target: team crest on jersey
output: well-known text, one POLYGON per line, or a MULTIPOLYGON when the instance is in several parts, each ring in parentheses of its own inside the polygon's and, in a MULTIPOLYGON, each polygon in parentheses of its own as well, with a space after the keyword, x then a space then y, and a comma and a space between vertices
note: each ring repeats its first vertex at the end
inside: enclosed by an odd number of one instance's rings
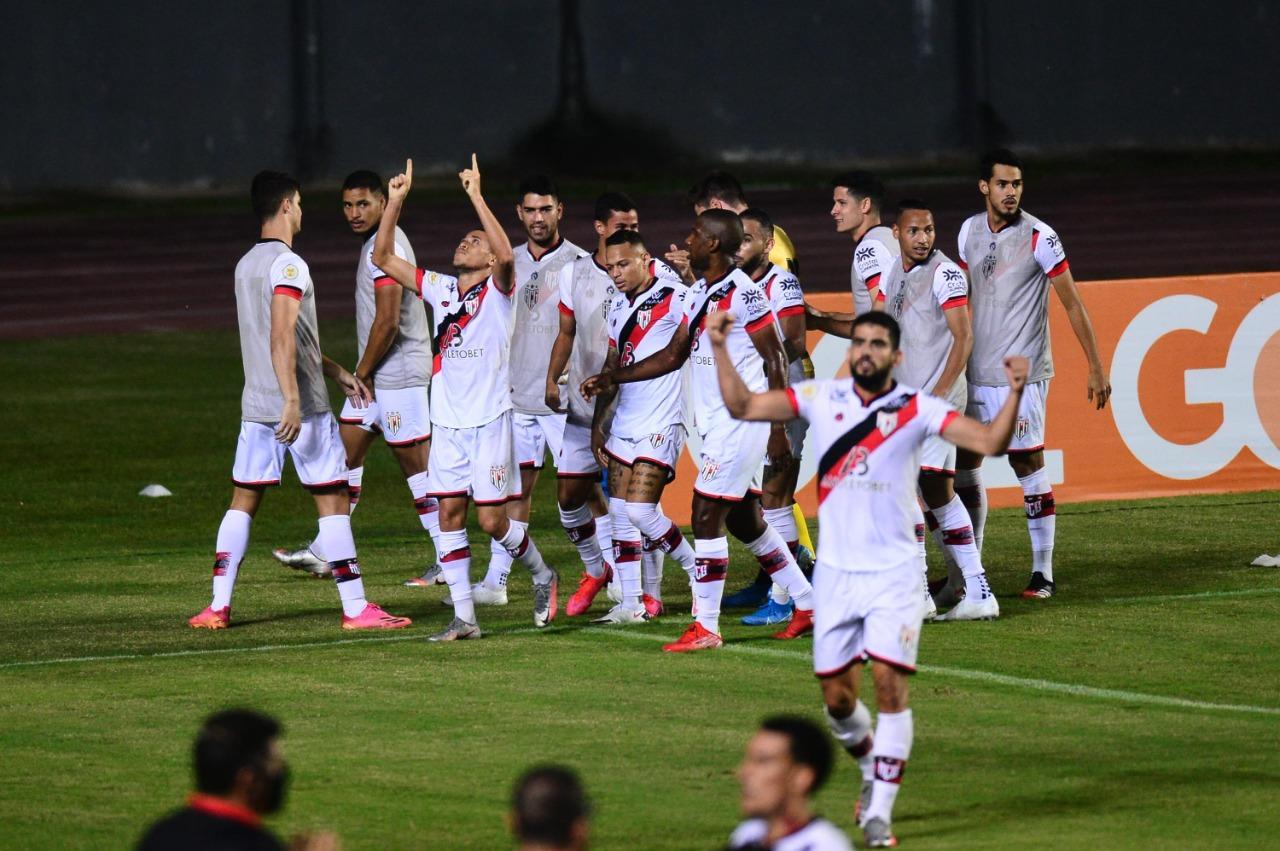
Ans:
POLYGON ((652 319, 652 309, 644 309, 637 312, 637 323, 641 329, 647 329, 652 319))
POLYGON ((537 273, 533 273, 530 283, 524 289, 522 295, 525 305, 530 311, 536 311, 539 301, 540 287, 536 281, 537 273))
POLYGON ((1019 416, 1016 420, 1014 430, 1014 438, 1020 440, 1025 439, 1030 430, 1030 425, 1027 417, 1019 416))
POLYGON ((994 274, 997 263, 997 259, 995 254, 991 253, 984 258, 981 265, 981 269, 984 276, 989 278, 994 274))
POLYGON ((296 265, 290 264, 283 269, 283 276, 287 279, 292 280, 297 278, 299 271, 296 265))
POLYGON ((705 481, 709 481, 720 471, 720 463, 716 460, 709 460, 704 465, 700 473, 700 478, 705 481))
POLYGON ((877 428, 884 437, 888 437, 898 426, 899 416, 899 411, 895 409, 891 411, 880 410, 877 414, 877 428))
POLYGON ((396 411, 387 412, 386 419, 387 427, 390 433, 394 436, 398 433, 402 422, 402 418, 400 412, 396 411))
POLYGON ((650 442, 652 447, 657 448, 661 447, 666 441, 666 435, 662 433, 655 433, 650 435, 650 442))
POLYGON ((463 305, 464 309, 468 315, 473 315, 479 310, 481 293, 483 286, 476 287, 467 293, 463 300, 463 305))
POLYGON ((903 650, 904 654, 910 654, 917 644, 919 635, 918 631, 904 625, 901 629, 899 637, 900 648, 903 650))
POLYGON ((500 465, 494 465, 490 467, 490 480, 493 487, 498 490, 504 490, 508 479, 508 468, 506 464, 500 465))

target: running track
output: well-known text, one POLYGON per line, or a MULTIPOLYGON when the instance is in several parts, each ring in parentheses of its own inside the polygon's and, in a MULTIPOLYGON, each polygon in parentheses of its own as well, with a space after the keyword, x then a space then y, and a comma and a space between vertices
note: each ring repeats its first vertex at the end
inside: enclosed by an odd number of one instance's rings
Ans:
MULTIPOLYGON (((257 235, 249 214, 176 214, 159 207, 154 215, 60 217, 55 215, 0 221, 0 338, 15 339, 105 333, 235 327, 232 273, 236 262, 257 235)), ((1076 279, 1086 280, 1280 270, 1280 176, 1233 175, 1221 177, 1049 177, 1030 186, 1024 199, 1026 208, 1055 227, 1064 240, 1076 279)), ((801 259, 801 281, 809 291, 847 289, 851 243, 831 231, 828 191, 756 191, 751 198, 790 233, 801 259)), ((311 194, 306 197, 304 230, 295 243, 316 280, 321 321, 350 320, 357 244, 342 220, 337 200, 311 194)), ((420 265, 445 270, 461 233, 476 225, 461 192, 456 203, 410 204, 403 223, 416 249, 420 265)), ((973 181, 894 186, 895 197, 919 195, 932 204, 940 230, 939 246, 954 257, 956 232, 963 218, 981 208, 973 181)), ((692 216, 680 195, 636 197, 643 231, 655 247, 683 240, 692 216)), ((589 199, 568 199, 563 233, 581 246, 593 247, 589 199)), ((509 207, 499 213, 514 229, 517 225, 509 207)), ((512 230, 513 243, 524 237, 512 230)))

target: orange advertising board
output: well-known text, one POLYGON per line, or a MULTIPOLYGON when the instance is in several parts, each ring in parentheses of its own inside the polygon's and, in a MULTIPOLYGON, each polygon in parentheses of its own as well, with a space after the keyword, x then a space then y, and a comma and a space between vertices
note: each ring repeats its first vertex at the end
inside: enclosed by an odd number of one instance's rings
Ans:
MULTIPOLYGON (((1050 323, 1056 373, 1048 398, 1045 461, 1058 502, 1069 502, 1280 488, 1280 272, 1232 275, 1088 282, 1078 284, 1093 323, 1103 363, 1107 366, 1114 393, 1106 411, 1097 411, 1087 399, 1085 359, 1056 296, 1050 298, 1050 323)), ((687 448, 663 501, 665 512, 679 523, 687 523, 697 470, 687 448)), ((993 506, 1021 506, 1023 497, 1010 467, 1002 457, 985 462, 984 476, 993 506)), ((845 355, 846 342, 811 332, 808 341, 818 377, 831 377, 845 355)), ((809 451, 801 468, 799 500, 807 515, 816 514, 815 452, 809 451)), ((811 295, 810 302, 823 310, 847 310, 849 297, 831 293, 811 295)))

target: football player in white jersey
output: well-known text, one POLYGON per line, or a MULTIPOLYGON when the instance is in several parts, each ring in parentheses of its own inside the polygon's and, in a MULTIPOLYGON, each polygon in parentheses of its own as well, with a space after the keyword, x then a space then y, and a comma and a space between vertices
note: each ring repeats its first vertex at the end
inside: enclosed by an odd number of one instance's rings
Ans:
POLYGON ((727 848, 745 851, 853 851, 848 838, 831 822, 812 815, 812 799, 829 778, 833 765, 832 749, 825 733, 813 723, 797 717, 775 716, 764 720, 749 742, 737 773, 741 791, 741 810, 746 819, 734 830, 727 848))
MULTIPOLYGON (((351 232, 363 238, 356 270, 356 300, 358 364, 355 373, 374 393, 374 401, 364 409, 356 409, 349 401, 339 416, 340 432, 347 457, 350 509, 353 514, 360 500, 365 459, 370 445, 381 434, 407 480, 419 519, 434 543, 439 532, 436 499, 426 496, 426 475, 430 436, 428 387, 431 361, 429 321, 420 299, 377 268, 372 261, 373 241, 387 200, 384 180, 371 170, 357 170, 346 177, 342 189, 342 210, 351 232)), ((328 569, 318 538, 308 545, 295 550, 277 548, 272 554, 285 565, 321 575, 328 569)), ((411 263, 416 260, 406 235, 396 231, 396 253, 411 263)), ((406 584, 432 584, 441 572, 435 562, 422 577, 409 580, 406 584)))
POLYGON ((810 438, 821 459, 818 472, 820 539, 814 578, 815 598, 814 669, 820 681, 828 722, 835 737, 859 762, 864 780, 856 811, 868 847, 896 846, 891 827, 892 809, 912 745, 913 721, 908 702, 908 677, 915 669, 923 612, 919 597, 920 573, 914 523, 919 511, 916 492, 922 446, 934 435, 981 455, 999 454, 1008 446, 1027 374, 1026 358, 1006 357, 1005 370, 1009 394, 996 416, 987 424, 960 415, 944 401, 894 381, 891 373, 901 361, 899 325, 884 312, 871 311, 855 319, 848 359, 851 377, 809 381, 783 391, 752 392, 728 359, 727 342, 733 318, 722 314, 710 316, 708 328, 725 405, 736 419, 781 423, 800 415, 810 423, 810 438), (865 660, 871 659, 878 714, 873 737, 870 712, 857 696, 865 660))
POLYGON ((699 215, 685 243, 691 268, 701 277, 687 295, 684 320, 663 349, 638 362, 589 378, 582 389, 587 397, 610 391, 615 384, 649 380, 679 370, 686 361, 692 364, 691 379, 696 420, 701 446, 701 464, 692 507, 697 560, 690 574, 696 605, 695 620, 678 641, 663 646, 666 652, 685 652, 722 647, 719 618, 729 554, 725 528, 744 543, 757 560, 794 597, 796 609, 790 624, 775 638, 791 638, 812 628, 812 589, 780 535, 764 522, 759 504, 761 470, 766 455, 775 460, 790 456, 785 430, 735 422, 725 411, 715 373, 715 359, 701 338, 707 316, 726 311, 740 318, 740 325, 731 340, 732 362, 758 390, 787 387, 786 361, 777 324, 764 293, 734 263, 743 238, 742 219, 726 210, 710 209, 699 215))
MULTIPOLYGON (((813 377, 813 366, 807 352, 806 331, 806 311, 803 291, 796 275, 769 259, 774 245, 774 225, 768 214, 758 208, 749 208, 740 213, 744 230, 744 241, 737 255, 738 267, 763 289, 778 321, 788 362, 789 380, 793 384, 813 377)), ((802 420, 795 420, 786 427, 791 456, 777 464, 766 463, 762 489, 761 504, 765 521, 782 536, 793 556, 807 573, 811 572, 812 562, 800 545, 795 494, 806 427, 802 420)), ((785 622, 791 619, 794 607, 784 589, 771 581, 771 594, 758 610, 742 619, 746 625, 766 625, 785 622)))
POLYGON ((896 261, 899 251, 898 244, 891 231, 881 220, 881 208, 884 202, 884 187, 880 180, 868 171, 854 171, 838 175, 831 181, 833 205, 830 212, 838 233, 849 233, 854 245, 854 253, 851 268, 851 285, 855 315, 872 310, 882 274, 896 261))
MULTIPOLYGON (((883 274, 876 304, 896 319, 901 327, 903 359, 894 376, 903 383, 944 399, 954 407, 963 407, 968 396, 964 374, 973 342, 966 277, 960 267, 935 248, 936 228, 931 210, 920 200, 906 199, 899 202, 894 232, 899 241, 902 259, 883 274)), ((920 493, 942 546, 959 573, 965 596, 937 620, 987 620, 999 617, 999 605, 988 584, 974 540, 971 518, 953 488, 956 451, 954 445, 934 436, 922 448, 919 483, 920 493)), ((923 529, 917 531, 923 548, 923 529)))
POLYGON ((434 445, 428 475, 428 492, 438 500, 440 517, 440 560, 455 614, 454 620, 431 640, 447 641, 479 637, 469 572, 471 557, 466 528, 468 504, 474 500, 480 527, 532 573, 534 588, 534 624, 546 627, 557 615, 557 574, 545 564, 524 523, 509 517, 506 506, 520 495, 511 424, 511 385, 508 363, 513 320, 514 264, 510 241, 481 194, 480 173, 473 153, 471 165, 458 176, 483 228, 466 233, 454 254, 455 277, 419 269, 394 254, 394 232, 412 179, 412 163, 388 184, 389 200, 375 241, 374 262, 404 286, 419 292, 429 301, 436 320, 438 354, 434 358, 431 404, 434 445))
MULTIPOLYGON (((646 542, 652 542, 657 554, 668 553, 691 575, 696 565, 696 554, 675 524, 663 514, 660 502, 665 485, 672 479, 686 437, 682 417, 681 372, 675 371, 644 381, 611 386, 595 398, 591 430, 591 449, 601 463, 609 466, 615 561, 620 587, 620 601, 610 612, 593 622, 623 624, 642 622, 662 612, 661 600, 645 584, 642 556, 646 542)), ((610 301, 607 322, 607 353, 602 369, 609 373, 664 349, 683 324, 687 289, 670 268, 651 258, 638 231, 625 230, 613 233, 606 241, 606 266, 619 294, 610 301)))
POLYGON ((241 399, 242 419, 232 475, 232 500, 217 533, 211 605, 187 621, 192 628, 223 629, 230 625, 230 605, 238 570, 248 544, 250 527, 267 487, 279 484, 286 450, 293 459, 301 483, 312 492, 319 516, 320 539, 341 598, 344 629, 392 629, 410 626, 410 619, 393 616, 366 600, 350 524, 345 456, 324 384, 325 375, 338 384, 358 408, 371 402, 369 390, 360 380, 320 352, 314 288, 306 263, 291 248, 302 226, 300 187, 293 178, 278 172, 263 171, 252 180, 251 201, 260 225, 260 240, 237 264, 235 275, 237 309, 245 384, 241 399))
MULTIPOLYGON (((1053 374, 1048 315, 1048 289, 1056 292, 1088 363, 1087 394, 1099 411, 1104 408, 1112 390, 1099 354, 1090 318, 1077 289, 1059 236, 1047 225, 1022 209, 1023 171, 1021 160, 1011 151, 1000 149, 985 154, 980 165, 978 187, 985 200, 985 211, 965 220, 959 234, 959 264, 968 271, 975 340, 968 367, 969 398, 967 413, 989 421, 1007 393, 999 364, 1007 353, 1023 354, 1031 360, 1031 369, 1008 458, 1022 488, 1032 551, 1031 578, 1022 596, 1029 599, 1049 598, 1056 592, 1052 564, 1056 525, 1056 505, 1044 456, 1045 420, 1048 383, 1053 374)), ((972 517, 977 548, 981 550, 988 501, 980 474, 980 458, 963 450, 958 453, 955 488, 972 517)))
MULTIPOLYGON (((527 525, 530 514, 532 494, 548 450, 554 459, 559 456, 566 419, 564 413, 551 410, 545 403, 544 379, 552 348, 559 331, 560 282, 563 270, 588 253, 562 237, 559 226, 564 210, 554 182, 544 174, 524 178, 519 185, 516 212, 529 238, 514 249, 516 287, 513 300, 515 331, 512 338, 510 363, 513 436, 520 472, 522 496, 507 507, 512 518, 527 525)), ((472 587, 475 601, 482 604, 506 604, 506 582, 511 568, 511 558, 503 547, 493 541, 488 569, 483 580, 472 587)), ((605 511, 602 499, 596 508, 605 511)))

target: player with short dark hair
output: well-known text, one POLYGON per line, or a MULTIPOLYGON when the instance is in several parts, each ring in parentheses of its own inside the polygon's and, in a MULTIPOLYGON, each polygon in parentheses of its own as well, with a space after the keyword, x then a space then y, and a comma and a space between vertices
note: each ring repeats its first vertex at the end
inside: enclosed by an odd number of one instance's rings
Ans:
POLYGON ((784 422, 799 415, 810 422, 810 435, 819 453, 818 490, 821 537, 814 575, 815 600, 814 669, 820 681, 829 724, 837 740, 859 761, 864 780, 858 810, 868 847, 888 847, 897 844, 891 830, 892 808, 912 745, 913 721, 908 702, 908 676, 915 668, 922 618, 918 541, 914 529, 919 512, 915 491, 922 446, 934 435, 981 455, 999 454, 1008 446, 1027 373, 1027 359, 1011 355, 1004 364, 1010 396, 988 425, 960 415, 944 401, 895 380, 892 373, 902 362, 901 335, 894 318, 873 310, 854 319, 848 362, 851 377, 804 382, 787 390, 752 391, 729 360, 727 343, 734 321, 730 314, 714 314, 707 323, 724 404, 734 418, 750 422, 784 422), (869 710, 857 699, 863 664, 870 658, 879 712, 873 739, 869 710))
POLYGON ((885 271, 891 267, 898 257, 898 245, 889 228, 882 223, 881 211, 885 201, 885 189, 879 178, 867 171, 853 171, 837 175, 831 182, 833 204, 830 212, 838 233, 849 233, 854 245, 854 253, 851 268, 851 284, 855 314, 865 313, 873 308, 881 277, 885 271))
POLYGON ((575 772, 567 768, 551 765, 532 768, 518 778, 512 792, 510 825, 521 849, 528 851, 576 851, 587 847, 589 840, 589 824, 591 806, 581 782, 575 772))
MULTIPOLYGON (((1056 292, 1088 364, 1087 394, 1099 410, 1104 408, 1112 390, 1100 357, 1090 318, 1075 284, 1061 239, 1051 227, 1021 208, 1025 180, 1021 160, 1011 151, 1000 149, 987 152, 981 159, 978 185, 986 209, 964 221, 958 236, 958 263, 968 272, 974 341, 967 372, 969 416, 990 421, 1008 393, 1001 365, 1008 353, 1024 354, 1032 365, 1008 458, 1022 488, 1032 552, 1031 578, 1021 596, 1031 599, 1049 598, 1056 592, 1052 561, 1056 527, 1055 501, 1044 456, 1046 401, 1049 381, 1054 373, 1049 335, 1048 290, 1056 292)), ((955 489, 972 517, 976 545, 981 552, 987 505, 978 456, 961 450, 957 455, 955 489)), ((953 587, 947 597, 954 599, 957 589, 953 587)))
POLYGON ((799 717, 775 716, 765 719, 749 742, 737 773, 741 790, 741 810, 747 819, 736 828, 729 841, 728 849, 790 851, 850 851, 852 847, 844 833, 829 821, 813 816, 812 799, 824 785, 831 772, 833 760, 828 736, 816 725, 799 717))
POLYGON ((292 458, 301 483, 312 492, 319 516, 319 539, 343 605, 343 629, 390 629, 410 626, 410 619, 393 616, 366 600, 350 524, 346 455, 330 408, 324 376, 336 382, 357 408, 373 400, 364 382, 321 353, 313 285, 307 265, 291 246, 302 225, 301 197, 295 180, 281 173, 264 171, 253 178, 251 202, 260 223, 260 241, 241 258, 235 270, 236 299, 244 377, 240 431, 232 473, 233 495, 217 533, 211 605, 187 621, 191 627, 215 630, 230 626, 230 605, 238 571, 249 541, 250 527, 267 487, 279 484, 286 451, 292 458))

